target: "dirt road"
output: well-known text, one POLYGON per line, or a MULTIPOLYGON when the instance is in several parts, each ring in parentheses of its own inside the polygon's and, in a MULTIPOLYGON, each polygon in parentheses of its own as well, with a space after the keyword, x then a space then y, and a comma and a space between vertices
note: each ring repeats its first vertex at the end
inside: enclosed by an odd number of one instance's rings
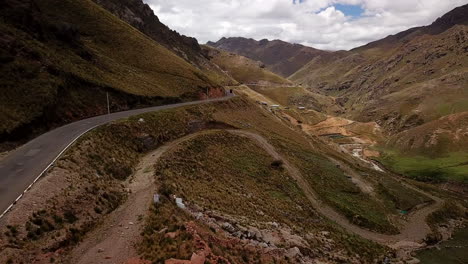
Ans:
POLYGON ((109 264, 113 263, 120 264, 125 263, 131 258, 137 258, 138 256, 134 246, 139 240, 144 218, 153 199, 153 195, 157 189, 157 183, 154 182, 154 165, 161 156, 166 152, 181 143, 209 131, 204 131, 193 134, 181 138, 164 145, 144 156, 141 160, 134 175, 124 184, 130 191, 127 201, 117 209, 107 216, 103 223, 88 235, 85 238, 72 252, 67 262, 71 264, 109 264))
POLYGON ((276 159, 280 159, 284 162, 284 166, 292 178, 296 180, 299 186, 304 192, 309 201, 319 213, 341 226, 350 232, 361 236, 365 238, 396 249, 404 247, 418 247, 419 244, 431 231, 425 220, 428 215, 441 207, 444 202, 439 198, 433 196, 407 184, 404 185, 431 198, 436 202, 431 205, 427 206, 411 214, 406 224, 398 235, 387 235, 374 232, 364 229, 349 222, 349 220, 329 206, 320 201, 317 195, 302 175, 299 170, 278 153, 272 145, 268 143, 266 139, 259 135, 251 132, 235 130, 229 130, 231 133, 247 137, 253 140, 273 157, 276 159))
MULTIPOLYGON (((101 225, 86 237, 83 242, 76 247, 71 254, 68 263, 92 264, 97 263, 125 263, 128 259, 139 257, 134 247, 140 238, 140 231, 142 227, 144 217, 152 200, 152 196, 155 192, 157 183, 154 183, 154 165, 163 154, 175 147, 180 143, 191 139, 202 134, 211 133, 218 130, 208 130, 186 136, 163 146, 143 157, 135 174, 126 184, 131 191, 126 203, 110 214, 101 225)), ((367 230, 353 224, 331 207, 322 202, 298 169, 276 151, 274 147, 262 136, 251 132, 239 130, 226 130, 233 134, 249 138, 255 142, 275 159, 282 159, 285 168, 293 179, 297 181, 298 186, 303 190, 308 200, 319 213, 338 224, 348 231, 381 244, 387 245, 396 249, 400 248, 417 247, 421 241, 430 231, 425 221, 426 216, 442 206, 442 200, 429 194, 423 193, 436 201, 434 204, 425 207, 412 214, 399 235, 385 235, 367 230)), ((407 185, 412 190, 423 192, 412 186, 407 185)))

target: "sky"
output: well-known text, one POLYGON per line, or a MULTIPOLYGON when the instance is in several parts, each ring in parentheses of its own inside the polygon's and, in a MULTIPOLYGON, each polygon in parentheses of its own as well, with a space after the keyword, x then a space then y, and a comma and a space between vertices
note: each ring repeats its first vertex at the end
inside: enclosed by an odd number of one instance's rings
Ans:
POLYGON ((468 0, 142 0, 148 4, 163 23, 182 34, 197 38, 199 42, 216 41, 223 37, 246 37, 258 40, 265 39, 278 39, 326 50, 332 50, 351 49, 416 26, 428 25, 441 16, 456 7, 468 3, 468 0))

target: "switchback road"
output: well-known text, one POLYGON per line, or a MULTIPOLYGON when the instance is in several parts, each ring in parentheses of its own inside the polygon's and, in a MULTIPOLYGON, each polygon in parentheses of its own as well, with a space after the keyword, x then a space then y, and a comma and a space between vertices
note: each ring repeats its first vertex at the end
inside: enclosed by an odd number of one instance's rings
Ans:
POLYGON ((22 194, 32 186, 40 177, 71 144, 82 135, 88 131, 96 127, 118 119, 124 118, 139 114, 191 105, 228 100, 232 95, 226 97, 197 101, 167 105, 153 107, 113 113, 108 115, 97 116, 68 124, 50 131, 34 139, 8 154, 4 159, 0 161, 0 218, 9 210, 14 202, 21 198, 22 194))

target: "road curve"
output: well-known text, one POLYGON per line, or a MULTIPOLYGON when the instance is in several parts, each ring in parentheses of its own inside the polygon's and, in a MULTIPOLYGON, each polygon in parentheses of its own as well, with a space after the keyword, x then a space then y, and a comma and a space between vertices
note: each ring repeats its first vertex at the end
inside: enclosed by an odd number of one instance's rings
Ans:
POLYGON ((144 113, 186 106, 219 101, 229 100, 233 95, 226 97, 182 103, 118 112, 107 115, 98 116, 78 121, 55 129, 43 134, 8 154, 4 159, 0 161, 0 218, 10 209, 13 203, 19 199, 22 195, 49 167, 75 140, 88 131, 96 127, 118 119, 124 118, 144 113))
POLYGON ((228 130, 228 132, 249 138, 254 141, 274 158, 282 160, 285 168, 293 179, 295 179, 298 185, 303 191, 306 197, 315 209, 321 214, 345 229, 349 232, 381 244, 386 245, 392 248, 397 249, 408 247, 420 247, 419 243, 428 235, 431 231, 425 220, 429 214, 439 209, 443 204, 443 200, 407 184, 402 183, 407 187, 424 194, 428 196, 435 201, 433 204, 422 208, 412 214, 405 225, 401 229, 399 234, 393 235, 388 235, 375 232, 365 229, 352 223, 344 216, 331 207, 322 202, 319 197, 301 173, 299 169, 292 164, 280 154, 276 150, 265 138, 260 135, 248 131, 238 130, 228 130))

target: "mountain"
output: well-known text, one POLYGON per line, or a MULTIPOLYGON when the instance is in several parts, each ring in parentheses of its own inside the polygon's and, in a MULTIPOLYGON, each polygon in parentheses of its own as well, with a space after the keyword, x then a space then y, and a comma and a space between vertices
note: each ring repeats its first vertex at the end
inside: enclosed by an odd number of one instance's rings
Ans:
POLYGON ((350 51, 347 56, 331 59, 315 58, 289 78, 297 84, 301 84, 311 90, 318 90, 336 98, 336 102, 343 107, 343 116, 362 122, 377 122, 389 136, 388 142, 382 142, 380 150, 383 154, 381 161, 390 169, 417 179, 426 180, 448 180, 466 181, 468 154, 463 142, 466 125, 466 114, 468 110, 468 15, 468 5, 464 5, 447 13, 430 25, 411 29, 368 44, 350 51))
POLYGON ((240 83, 245 84, 277 85, 290 85, 291 82, 282 77, 275 74, 266 69, 264 64, 262 63, 237 54, 228 52, 208 46, 203 46, 203 49, 206 55, 210 60, 212 62, 219 66, 224 72, 240 83))
POLYGON ((333 94, 346 109, 346 116, 361 121, 370 121, 375 120, 392 134, 435 120, 449 114, 468 111, 468 92, 467 88, 468 80, 468 17, 461 15, 468 13, 468 5, 455 9, 442 17, 429 26, 411 29, 403 32, 352 50, 347 56, 334 59, 315 58, 301 69, 291 76, 290 80, 314 89, 319 89, 328 94, 333 94))
POLYGON ((231 38, 222 38, 216 42, 208 42, 207 45, 238 54, 264 63, 269 70, 282 76, 287 77, 295 72, 308 63, 312 59, 319 56, 332 56, 330 57, 340 56, 341 52, 335 53, 316 49, 298 44, 294 44, 278 40, 268 41, 270 40, 265 39, 258 41, 240 37, 235 37, 231 38))
POLYGON ((451 28, 456 25, 468 25, 468 19, 466 15, 467 9, 467 5, 456 8, 439 18, 429 26, 425 26, 412 28, 394 35, 391 35, 383 39, 372 42, 360 47, 354 50, 363 50, 371 48, 382 47, 411 40, 419 36, 424 35, 437 35, 451 28))
MULTIPOLYGON (((208 89, 218 89, 222 84, 223 78, 220 69, 217 73, 195 65, 203 63, 195 41, 181 36, 160 24, 159 38, 150 38, 90 0, 64 1, 51 0, 33 1, 6 0, 1 2, 0 43, 2 47, 0 55, 1 64, 0 99, 0 139, 2 143, 22 139, 61 124, 106 112, 106 92, 110 94, 111 110, 115 111, 200 97, 208 89), (176 47, 186 55, 182 59, 174 49, 168 50, 166 46, 176 47), (195 58, 193 64, 190 58, 195 58)), ((149 10, 142 8, 143 11, 149 14, 149 10)), ((157 21, 156 17, 148 15, 157 21)))

